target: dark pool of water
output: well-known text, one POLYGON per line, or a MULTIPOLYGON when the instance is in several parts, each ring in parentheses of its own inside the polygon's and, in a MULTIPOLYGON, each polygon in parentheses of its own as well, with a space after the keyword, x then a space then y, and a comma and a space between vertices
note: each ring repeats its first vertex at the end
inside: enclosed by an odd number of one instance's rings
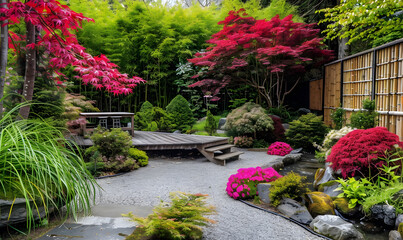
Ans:
MULTIPOLYGON (((325 163, 318 162, 318 161, 319 160, 315 159, 314 154, 309 154, 305 153, 302 157, 302 159, 296 163, 291 165, 286 166, 278 172, 282 175, 286 175, 288 173, 292 171, 301 175, 301 176, 305 176, 307 177, 306 181, 311 184, 308 185, 311 191, 315 191, 314 187, 313 189, 313 184, 315 174, 318 168, 323 168, 325 167, 325 163)), ((366 240, 388 240, 388 231, 380 233, 366 233, 362 231, 361 231, 364 235, 366 240)))

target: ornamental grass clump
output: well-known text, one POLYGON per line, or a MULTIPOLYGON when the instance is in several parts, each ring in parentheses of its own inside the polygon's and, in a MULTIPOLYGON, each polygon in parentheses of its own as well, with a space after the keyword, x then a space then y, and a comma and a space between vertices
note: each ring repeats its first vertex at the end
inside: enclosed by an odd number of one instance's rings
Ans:
POLYGON ((393 150, 396 147, 403 147, 403 142, 400 142, 397 135, 390 132, 384 127, 373 128, 364 130, 360 129, 352 131, 343 137, 334 145, 330 154, 326 161, 330 163, 331 168, 336 172, 340 171, 343 178, 359 176, 364 177, 374 176, 381 170, 379 170, 385 163, 384 159, 386 158, 385 152, 393 150))
POLYGON ((237 173, 230 176, 228 180, 227 185, 226 191, 229 196, 235 199, 249 199, 253 198, 258 194, 257 189, 257 185, 260 183, 271 182, 277 179, 283 177, 279 173, 272 168, 268 168, 262 169, 260 166, 255 168, 244 168, 238 169, 237 173))
POLYGON ((122 214, 123 216, 131 218, 132 221, 139 223, 139 225, 131 235, 126 238, 128 240, 158 239, 171 240, 182 240, 180 239, 193 240, 202 239, 203 232, 201 227, 207 226, 211 223, 215 223, 215 221, 203 216, 213 214, 215 211, 213 206, 207 206, 205 201, 208 195, 198 194, 192 194, 180 192, 174 192, 170 194, 171 203, 161 202, 147 218, 136 217, 131 212, 128 214, 122 214))
MULTIPOLYGON (((90 203, 98 185, 86 169, 80 154, 75 153, 72 149, 76 148, 72 144, 65 139, 61 131, 45 122, 38 120, 14 120, 11 115, 19 109, 16 107, 0 119, 0 198, 13 201, 17 198, 23 198, 26 202, 26 209, 27 227, 29 231, 32 227, 35 220, 34 214, 38 212, 39 207, 43 207, 45 215, 40 218, 48 217, 51 209, 60 207, 66 205, 67 211, 72 213, 75 218, 77 211, 84 209, 87 212, 90 208, 90 203)), ((12 207, 9 212, 1 214, 13 214, 12 207)))
POLYGON ((267 154, 272 155, 284 156, 288 154, 293 150, 289 144, 282 142, 275 142, 269 146, 268 149, 267 154))

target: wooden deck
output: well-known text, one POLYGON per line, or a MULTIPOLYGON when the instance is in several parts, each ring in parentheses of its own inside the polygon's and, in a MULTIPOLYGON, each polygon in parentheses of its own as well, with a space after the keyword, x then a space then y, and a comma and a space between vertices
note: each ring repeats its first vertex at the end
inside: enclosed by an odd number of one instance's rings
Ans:
MULTIPOLYGON (((143 150, 157 150, 180 149, 195 149, 213 146, 220 144, 224 144, 228 143, 228 138, 224 137, 205 136, 197 135, 180 134, 172 133, 156 132, 138 131, 134 131, 134 136, 132 139, 133 145, 137 148, 143 150)), ((89 147, 93 145, 92 139, 86 138, 86 139, 81 136, 71 136, 70 140, 71 138, 77 145, 85 147, 89 147)))
MULTIPOLYGON (((233 145, 228 144, 228 138, 224 137, 194 135, 158 132, 134 131, 134 137, 132 138, 132 142, 135 147, 142 150, 173 150, 184 149, 188 150, 192 149, 196 149, 206 157, 210 161, 220 165, 226 165, 226 161, 238 159, 242 152, 237 151, 233 152, 232 149, 233 145)), ((78 146, 89 147, 93 145, 93 143, 91 139, 80 136, 73 135, 68 138, 75 142, 78 146)))

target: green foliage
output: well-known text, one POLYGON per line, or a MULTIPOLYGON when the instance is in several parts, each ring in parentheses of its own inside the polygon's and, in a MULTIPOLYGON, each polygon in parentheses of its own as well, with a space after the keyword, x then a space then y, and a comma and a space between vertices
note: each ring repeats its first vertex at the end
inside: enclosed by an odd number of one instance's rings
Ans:
POLYGON ((5 114, 0 120, 0 180, 0 195, 2 199, 8 199, 13 200, 17 197, 25 198, 26 204, 27 227, 29 231, 33 225, 35 219, 33 213, 37 211, 39 207, 43 207, 46 213, 47 218, 51 209, 66 205, 68 213, 72 213, 76 218, 76 212, 83 210, 88 211, 90 208, 91 196, 97 188, 97 184, 85 168, 84 163, 80 155, 71 150, 75 147, 65 139, 63 135, 59 130, 40 120, 15 120, 11 117, 22 105, 20 105, 5 114))
POLYGON ((335 129, 337 130, 342 128, 345 125, 346 121, 346 112, 343 108, 339 107, 331 113, 331 119, 335 125, 335 129))
POLYGON ((272 206, 278 206, 283 198, 288 198, 295 199, 302 196, 310 190, 307 187, 307 183, 305 183, 306 177, 301 176, 293 172, 291 172, 286 175, 278 179, 271 183, 270 192, 269 196, 272 206))
POLYGON ((274 107, 270 108, 268 112, 272 115, 276 115, 276 116, 280 117, 283 123, 288 123, 298 118, 298 114, 295 112, 290 111, 286 106, 280 106, 278 107, 274 107))
POLYGON ((403 206, 402 204, 403 198, 398 198, 394 199, 393 196, 398 192, 402 190, 403 190, 403 183, 396 183, 389 186, 386 188, 376 188, 371 192, 370 196, 369 196, 362 201, 363 210, 368 213, 369 213, 372 206, 378 204, 382 204, 387 203, 395 207, 396 211, 400 214, 403 213, 403 206))
POLYGON ((216 133, 217 129, 217 122, 213 115, 212 115, 210 111, 208 111, 207 114, 206 122, 204 128, 207 133, 211 136, 215 133, 216 133))
POLYGON ((322 142, 325 136, 329 129, 322 121, 322 116, 317 116, 313 113, 309 113, 300 117, 300 118, 289 123, 291 127, 285 132, 286 138, 288 143, 294 147, 292 148, 297 148, 301 147, 308 151, 313 151, 314 149, 313 143, 318 143, 322 142))
POLYGON ((269 145, 265 140, 261 139, 259 140, 254 140, 253 143, 253 148, 267 148, 269 145))
MULTIPOLYGON (((383 38, 387 41, 394 40, 394 37, 400 37, 403 30, 403 25, 402 14, 398 15, 399 11, 403 10, 403 1, 387 0, 381 1, 363 0, 359 1, 353 0, 348 0, 344 1, 341 1, 337 7, 323 9, 318 12, 325 13, 325 18, 318 23, 329 23, 326 30, 323 31, 328 39, 343 38, 349 38, 348 44, 355 42, 370 42, 376 39, 380 39, 388 35, 393 38, 383 38)), ((382 44, 386 42, 378 40, 375 44, 382 44)))
POLYGON ((95 129, 95 130, 91 138, 92 142, 93 140, 94 145, 100 153, 104 156, 108 158, 113 157, 120 154, 126 154, 129 149, 132 145, 132 138, 128 133, 123 131, 119 128, 115 128, 108 130, 99 127, 95 129))
POLYGON ((133 240, 148 236, 154 239, 159 239, 174 240, 187 239, 191 240, 202 239, 202 230, 201 226, 206 226, 210 223, 214 223, 214 221, 203 216, 214 213, 214 210, 212 206, 207 206, 205 201, 207 195, 197 194, 193 194, 178 192, 173 193, 170 193, 171 203, 163 202, 152 211, 154 212, 146 218, 136 217, 131 212, 128 214, 123 214, 123 216, 128 217, 139 224, 134 233, 126 239, 133 240), (140 234, 136 234, 136 231, 140 231, 140 234))
POLYGON ((342 179, 336 180, 336 181, 341 184, 341 187, 340 187, 335 190, 341 190, 344 192, 340 194, 339 193, 338 197, 345 197, 349 199, 349 208, 353 208, 358 204, 362 204, 364 200, 368 195, 369 191, 373 188, 372 183, 365 178, 364 178, 357 180, 354 178, 350 178, 347 180, 342 179))
POLYGON ((136 113, 134 117, 134 127, 136 130, 149 131, 163 131, 170 132, 174 130, 176 126, 173 119, 172 114, 168 114, 166 111, 161 108, 157 107, 153 107, 150 103, 146 101, 143 104, 139 112, 136 113))
POLYGON ((167 114, 171 114, 173 122, 177 125, 176 129, 183 131, 191 128, 191 127, 195 121, 194 117, 193 119, 193 114, 190 108, 189 103, 182 95, 178 95, 167 105, 166 110, 167 114))
POLYGON ((374 100, 364 99, 362 103, 363 107, 364 110, 361 110, 357 112, 353 112, 350 119, 351 123, 351 127, 359 129, 367 129, 376 127, 378 123, 378 115, 379 115, 375 110, 375 102, 374 100))
POLYGON ((128 153, 130 157, 137 160, 138 164, 142 167, 147 166, 148 164, 148 159, 149 159, 146 153, 146 152, 143 151, 135 148, 130 148, 128 152, 128 153))
POLYGON ((251 102, 247 102, 242 106, 232 111, 228 114, 226 123, 225 128, 230 136, 247 136, 252 137, 255 139, 265 139, 273 135, 272 131, 274 130, 273 121, 264 109, 259 105, 251 102))

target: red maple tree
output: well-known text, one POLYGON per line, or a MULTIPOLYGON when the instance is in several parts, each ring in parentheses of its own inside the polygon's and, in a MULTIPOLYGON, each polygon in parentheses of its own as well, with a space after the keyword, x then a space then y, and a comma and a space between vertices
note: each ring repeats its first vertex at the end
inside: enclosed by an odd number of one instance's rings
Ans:
POLYGON ((298 83, 301 75, 313 66, 317 66, 331 59, 332 51, 323 49, 325 46, 318 37, 319 30, 314 28, 315 24, 296 23, 292 21, 292 14, 281 20, 278 15, 269 20, 257 20, 246 13, 244 9, 236 11, 231 11, 224 21, 217 23, 224 26, 221 31, 213 35, 211 39, 206 41, 212 45, 203 52, 197 53, 194 58, 187 60, 198 66, 207 67, 203 75, 197 75, 193 78, 203 78, 189 87, 199 87, 213 95, 217 95, 221 89, 230 84, 247 84, 256 88, 258 92, 266 101, 269 107, 282 105, 286 96, 293 90, 298 83))
POLYGON ((36 55, 38 49, 44 50, 44 54, 47 58, 47 70, 59 76, 53 78, 58 81, 63 74, 59 71, 69 65, 74 66, 74 70, 78 73, 77 77, 82 79, 84 84, 90 84, 94 86, 98 89, 104 89, 115 94, 127 94, 132 92, 132 89, 145 80, 139 77, 134 77, 130 78, 125 74, 120 73, 117 69, 117 65, 113 63, 104 55, 94 57, 87 53, 84 47, 79 44, 76 37, 75 32, 81 27, 82 21, 93 21, 93 20, 71 10, 68 6, 60 4, 57 0, 28 0, 24 2, 18 1, 14 1, 7 3, 7 8, 0 8, 0 21, 9 20, 5 24, 11 25, 20 23, 20 21, 24 21, 27 29, 27 36, 19 35, 9 31, 10 41, 9 47, 17 51, 23 49, 26 53, 26 68, 23 95, 27 100, 31 100, 32 96, 35 77, 36 55), (26 45, 20 44, 21 40, 26 45))

